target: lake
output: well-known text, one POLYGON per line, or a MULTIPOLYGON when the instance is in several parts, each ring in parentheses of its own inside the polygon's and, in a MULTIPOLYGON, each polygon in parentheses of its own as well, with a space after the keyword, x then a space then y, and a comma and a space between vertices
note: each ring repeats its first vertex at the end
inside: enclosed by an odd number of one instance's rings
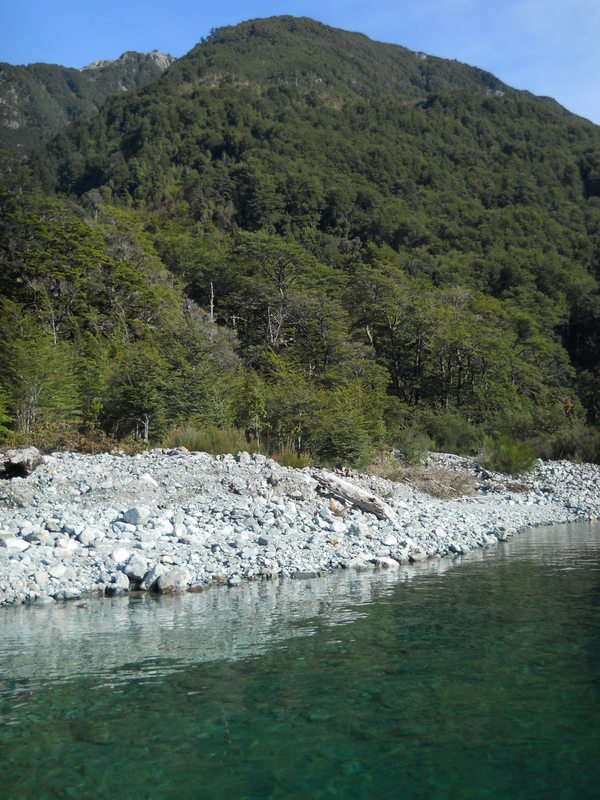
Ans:
POLYGON ((583 524, 531 530, 497 547, 452 560, 443 559, 389 573, 339 573, 315 580, 253 583, 233 588, 214 587, 200 594, 158 598, 146 595, 0 610, 0 796, 5 800, 16 798, 261 798, 595 798, 600 796, 600 525, 583 524))

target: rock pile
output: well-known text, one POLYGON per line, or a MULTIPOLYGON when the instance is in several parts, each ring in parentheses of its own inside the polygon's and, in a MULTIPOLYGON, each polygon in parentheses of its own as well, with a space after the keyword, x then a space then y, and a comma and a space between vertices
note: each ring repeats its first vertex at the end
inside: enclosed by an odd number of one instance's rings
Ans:
POLYGON ((235 585, 243 580, 284 576, 304 578, 340 568, 387 569, 437 556, 456 555, 506 539, 524 527, 600 517, 600 467, 562 462, 539 462, 521 492, 500 476, 481 472, 470 460, 442 454, 429 456, 433 465, 474 474, 478 480, 476 496, 438 501, 408 485, 364 475, 343 479, 382 499, 390 510, 389 518, 380 519, 345 500, 337 499, 307 470, 287 469, 261 455, 214 456, 180 450, 156 450, 134 457, 117 454, 87 455, 60 452, 43 458, 43 464, 29 477, 0 481, 0 605, 76 598, 88 594, 118 594, 137 590, 167 593, 198 589, 211 581, 235 585))

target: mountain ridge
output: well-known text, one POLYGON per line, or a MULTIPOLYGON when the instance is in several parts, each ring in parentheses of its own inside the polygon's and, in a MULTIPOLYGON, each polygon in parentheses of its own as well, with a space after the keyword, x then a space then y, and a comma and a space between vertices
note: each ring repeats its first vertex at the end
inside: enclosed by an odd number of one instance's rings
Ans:
POLYGON ((179 75, 193 64, 197 71, 218 68, 233 74, 237 69, 247 77, 274 83, 293 83, 297 86, 315 86, 326 80, 328 88, 340 89, 344 87, 357 94, 366 90, 367 81, 380 92, 389 91, 401 83, 406 90, 406 82, 413 82, 418 96, 424 96, 418 91, 425 89, 433 74, 434 85, 427 88, 427 93, 445 85, 443 76, 438 75, 440 66, 452 64, 462 82, 482 85, 493 90, 505 90, 509 88, 492 74, 456 61, 414 52, 400 45, 377 42, 361 33, 350 32, 321 23, 306 17, 282 16, 247 20, 237 25, 219 27, 178 60, 172 77, 179 75), (336 72, 346 67, 346 74, 324 76, 323 56, 325 48, 338 65, 336 72), (378 67, 385 66, 378 76, 370 67, 370 60, 376 51, 382 60, 378 67), (254 59, 251 65, 241 62, 249 47, 253 50, 254 59), (304 49, 297 49, 300 36, 304 42, 304 49), (290 64, 289 60, 291 51, 296 62, 290 64), (226 54, 227 62, 221 60, 220 53, 226 54))
POLYGON ((169 420, 195 426, 239 427, 249 439, 337 463, 361 463, 383 444, 414 452, 424 432, 441 448, 474 452, 490 435, 502 448, 505 436, 534 442, 537 453, 600 459, 600 129, 551 102, 494 82, 484 71, 372 41, 307 20, 285 17, 250 22, 218 30, 141 90, 109 96, 97 112, 74 121, 28 160, 27 170, 14 169, 5 189, 0 294, 11 334, 0 348, 0 380, 14 424, 30 431, 49 417, 117 437, 141 435, 159 441, 169 420), (62 393, 45 391, 43 407, 21 410, 22 399, 37 396, 22 384, 23 352, 38 352, 38 376, 48 362, 62 393), (24 190, 26 170, 46 195, 24 190))
POLYGON ((154 51, 144 54, 126 50, 118 59, 102 61, 79 69, 44 63, 32 63, 25 66, 0 63, 0 146, 10 150, 31 151, 56 134, 67 124, 81 116, 95 112, 110 94, 136 89, 155 79, 172 63, 173 57, 154 51))

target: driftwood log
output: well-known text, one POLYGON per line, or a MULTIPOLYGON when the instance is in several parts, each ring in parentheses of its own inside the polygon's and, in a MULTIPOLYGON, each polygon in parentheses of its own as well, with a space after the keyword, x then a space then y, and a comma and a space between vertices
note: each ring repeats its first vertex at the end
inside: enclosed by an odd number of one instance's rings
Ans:
POLYGON ((392 521, 397 521, 396 515, 392 508, 379 497, 325 470, 311 470, 312 477, 328 492, 335 497, 349 502, 364 511, 373 514, 380 519, 386 519, 392 521))

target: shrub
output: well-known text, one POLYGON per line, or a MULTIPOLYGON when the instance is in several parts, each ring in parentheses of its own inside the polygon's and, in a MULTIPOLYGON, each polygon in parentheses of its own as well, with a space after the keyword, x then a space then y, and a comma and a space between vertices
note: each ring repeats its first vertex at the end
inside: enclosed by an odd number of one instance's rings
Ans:
POLYGON ((319 462, 335 466, 349 466, 361 468, 368 464, 371 457, 372 445, 365 416, 360 408, 352 402, 353 396, 348 397, 341 391, 321 393, 322 405, 311 417, 305 439, 309 450, 319 462))
POLYGON ((564 458, 579 462, 600 463, 600 429, 580 424, 559 431, 551 440, 551 458, 558 459, 564 458))
POLYGON ((0 389, 0 442, 4 441, 9 438, 11 432, 7 426, 7 422, 9 425, 12 421, 8 414, 6 407, 6 399, 1 386, 0 389))
POLYGON ((481 449, 482 441, 482 434, 480 426, 472 424, 456 413, 449 411, 438 413, 429 410, 420 416, 419 425, 432 440, 434 450, 451 453, 474 455, 481 449))
POLYGON ((273 453, 271 457, 282 466, 296 468, 300 469, 311 465, 312 461, 309 454, 303 452, 299 453, 291 447, 286 446, 273 453))
POLYGON ((171 448, 183 446, 191 451, 200 451, 214 454, 229 453, 233 454, 242 451, 254 452, 258 449, 253 441, 248 441, 244 432, 236 427, 220 428, 213 425, 199 426, 192 424, 184 424, 170 428, 163 441, 163 446, 171 448))
POLYGON ((526 443, 517 441, 506 435, 502 435, 496 438, 484 437, 483 455, 478 462, 487 469, 513 475, 518 475, 531 471, 535 463, 536 456, 530 445, 526 443))
POLYGON ((404 463, 413 465, 418 464, 424 461, 427 455, 428 450, 432 449, 432 441, 423 431, 416 427, 412 426, 400 432, 395 442, 396 448, 399 452, 399 457, 404 463))

